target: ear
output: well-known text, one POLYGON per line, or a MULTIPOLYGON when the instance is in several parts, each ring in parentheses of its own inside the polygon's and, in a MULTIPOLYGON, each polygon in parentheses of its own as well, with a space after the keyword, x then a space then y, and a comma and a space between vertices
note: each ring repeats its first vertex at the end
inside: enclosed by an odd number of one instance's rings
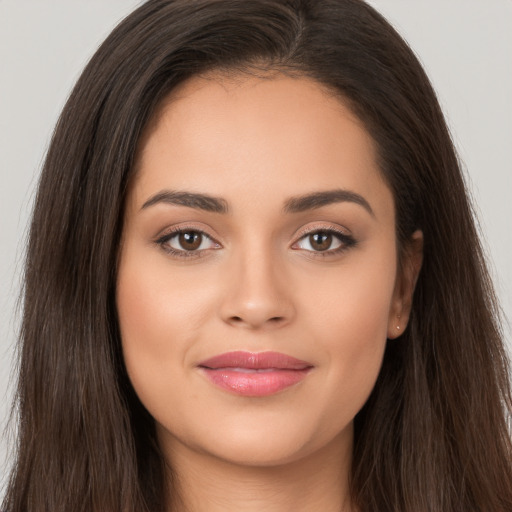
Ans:
POLYGON ((388 339, 396 339, 403 333, 408 323, 412 306, 413 294, 422 264, 423 258, 423 232, 418 230, 413 233, 403 252, 401 266, 398 270, 396 280, 388 321, 388 339))

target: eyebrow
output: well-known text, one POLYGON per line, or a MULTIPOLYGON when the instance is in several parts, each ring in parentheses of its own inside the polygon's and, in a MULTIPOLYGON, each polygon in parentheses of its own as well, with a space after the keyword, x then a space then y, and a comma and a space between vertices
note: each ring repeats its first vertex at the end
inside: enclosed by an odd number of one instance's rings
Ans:
MULTIPOLYGON (((323 207, 331 204, 343 202, 350 202, 360 205, 374 217, 376 217, 368 201, 362 196, 352 191, 340 189, 320 191, 290 198, 284 202, 283 213, 298 213, 323 207)), ((162 203, 183 206, 215 213, 225 214, 229 212, 228 202, 224 199, 206 194, 183 191, 179 191, 163 190, 148 199, 143 205, 141 209, 145 209, 151 206, 162 203)))
POLYGON ((141 209, 145 209, 149 207, 160 203, 178 205, 202 210, 210 212, 226 214, 229 210, 228 205, 224 199, 215 197, 209 195, 183 191, 176 191, 164 190, 154 195, 144 203, 141 209))
POLYGON ((352 191, 341 189, 334 189, 336 190, 321 191, 291 198, 285 202, 284 209, 284 213, 298 213, 313 209, 317 209, 331 204, 343 202, 349 202, 357 204, 361 206, 366 210, 374 217, 376 217, 368 201, 362 196, 352 191))

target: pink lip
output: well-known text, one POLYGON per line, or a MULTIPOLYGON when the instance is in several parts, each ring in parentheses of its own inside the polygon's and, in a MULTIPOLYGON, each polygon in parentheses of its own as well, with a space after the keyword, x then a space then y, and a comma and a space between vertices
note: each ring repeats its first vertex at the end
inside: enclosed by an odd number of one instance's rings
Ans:
POLYGON ((219 387, 240 395, 255 397, 266 396, 276 393, 297 383, 304 379, 313 366, 309 363, 281 353, 273 352, 265 352, 255 353, 240 351, 235 351, 218 355, 202 362, 198 366, 202 372, 211 382, 219 387))

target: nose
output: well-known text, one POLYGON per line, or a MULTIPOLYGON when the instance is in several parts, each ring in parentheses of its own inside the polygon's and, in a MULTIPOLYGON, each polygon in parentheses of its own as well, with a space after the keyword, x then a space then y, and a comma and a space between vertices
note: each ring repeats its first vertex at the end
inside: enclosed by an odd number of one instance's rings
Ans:
POLYGON ((230 265, 229 276, 220 311, 223 321, 231 325, 253 330, 279 328, 291 322, 295 314, 292 284, 286 277, 282 267, 274 256, 259 250, 257 254, 251 254, 236 258, 230 265))

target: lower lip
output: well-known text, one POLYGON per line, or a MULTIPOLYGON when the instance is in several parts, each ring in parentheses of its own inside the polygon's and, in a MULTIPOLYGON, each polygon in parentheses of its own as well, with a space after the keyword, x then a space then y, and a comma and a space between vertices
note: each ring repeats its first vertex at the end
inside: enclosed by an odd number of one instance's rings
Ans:
POLYGON ((269 396, 297 384, 305 378, 311 368, 307 368, 300 370, 294 370, 276 369, 262 371, 252 370, 239 370, 228 368, 211 369, 202 367, 201 370, 212 383, 221 388, 242 396, 255 397, 269 396))

